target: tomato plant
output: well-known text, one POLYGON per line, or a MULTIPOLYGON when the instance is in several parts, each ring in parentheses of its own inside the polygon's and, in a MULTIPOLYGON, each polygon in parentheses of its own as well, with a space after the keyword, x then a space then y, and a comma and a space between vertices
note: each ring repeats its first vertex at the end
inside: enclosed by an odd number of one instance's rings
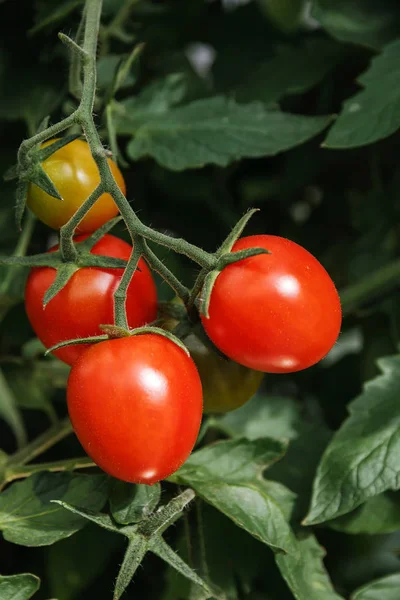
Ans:
POLYGON ((0 0, 0 598, 73 600, 134 598, 157 600, 397 600, 399 596, 400 469, 399 434, 400 354, 400 208, 398 154, 400 120, 400 2, 395 0, 191 0, 186 2, 153 0, 0 0), (39 337, 46 346, 62 343, 63 348, 45 357, 39 337), (45 252, 55 238, 60 250, 45 252))
MULTIPOLYGON (((31 183, 28 190, 27 205, 41 221, 54 229, 58 229, 68 221, 101 181, 97 166, 92 156, 87 141, 76 139, 55 152, 42 163, 43 169, 52 181, 63 200, 52 197, 36 185, 31 183)), ((118 208, 109 193, 101 195, 94 205, 80 223, 77 229, 77 233, 85 233, 93 231, 118 214, 118 208)), ((119 187, 125 195, 126 191, 124 179, 118 167, 112 159, 107 158, 109 165, 119 187)), ((43 147, 53 143, 55 139, 44 143, 43 147)))
POLYGON ((202 390, 200 378, 192 359, 173 342, 159 335, 145 334, 112 340, 94 345, 79 358, 72 368, 67 387, 67 397, 69 414, 77 436, 89 456, 105 471, 116 478, 131 482, 152 484, 174 473, 188 457, 195 443, 201 422, 202 410, 202 390))
POLYGON ((278 236, 260 235, 245 237, 236 242, 231 251, 258 247, 268 249, 272 254, 252 257, 227 266, 218 277, 212 292, 208 318, 203 317, 202 321, 208 335, 218 348, 233 360, 248 367, 269 373, 281 373, 297 371, 310 367, 322 359, 331 349, 338 337, 341 325, 341 313, 340 300, 333 282, 321 264, 304 248, 293 242, 278 236))
MULTIPOLYGON (((66 286, 43 308, 44 295, 56 278, 56 270, 50 267, 37 267, 32 269, 27 280, 25 291, 25 306, 28 317, 35 332, 44 345, 48 348, 62 341, 83 337, 88 337, 101 334, 99 325, 114 323, 113 295, 123 275, 123 269, 108 269, 89 267, 80 269, 72 275, 66 286)), ((145 262, 142 258, 130 284, 127 296, 126 307, 129 326, 133 328, 154 321, 157 314, 157 297, 155 283, 145 262)), ((132 249, 129 243, 106 233, 94 246, 91 253, 128 260, 132 249)), ((54 354, 71 366, 85 349, 88 345, 73 345, 56 350, 54 354)), ((81 241, 88 236, 77 236, 76 241, 81 241)))

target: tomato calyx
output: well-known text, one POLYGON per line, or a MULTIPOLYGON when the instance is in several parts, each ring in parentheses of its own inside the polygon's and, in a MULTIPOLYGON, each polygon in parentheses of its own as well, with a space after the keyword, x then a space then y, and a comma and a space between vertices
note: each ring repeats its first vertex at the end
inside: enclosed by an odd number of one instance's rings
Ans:
POLYGON ((16 221, 18 229, 21 229, 21 224, 25 209, 27 196, 27 190, 30 183, 34 184, 51 196, 62 202, 62 198, 52 181, 46 173, 41 164, 55 152, 79 137, 81 134, 73 134, 57 140, 44 148, 41 148, 41 143, 35 144, 31 149, 26 152, 19 152, 18 159, 18 164, 9 168, 5 175, 6 180, 19 179, 16 195, 16 221))
POLYGON ((59 349, 78 344, 94 344, 113 339, 117 339, 125 337, 131 337, 144 334, 155 334, 167 338, 179 347, 190 357, 190 352, 184 343, 177 336, 170 332, 159 327, 151 326, 145 326, 132 329, 128 329, 114 325, 100 325, 99 329, 105 333, 102 335, 72 339, 63 341, 56 344, 46 350, 45 355, 46 356, 59 349))

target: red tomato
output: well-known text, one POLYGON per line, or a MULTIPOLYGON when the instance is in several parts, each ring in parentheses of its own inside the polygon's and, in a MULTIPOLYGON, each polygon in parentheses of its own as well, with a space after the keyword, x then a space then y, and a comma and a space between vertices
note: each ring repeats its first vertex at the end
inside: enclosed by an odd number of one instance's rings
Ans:
POLYGON ((341 325, 341 309, 339 296, 332 280, 321 264, 304 248, 293 242, 277 236, 257 235, 240 239, 233 247, 233 251, 257 247, 269 249, 272 254, 255 256, 227 266, 218 277, 212 292, 209 310, 209 318, 202 317, 203 326, 210 338, 220 350, 236 362, 257 370, 273 373, 295 372, 310 367, 322 359, 331 349, 338 337, 341 325))
MULTIPOLYGON (((101 334, 99 324, 113 324, 113 295, 122 277, 123 269, 108 269, 87 267, 79 269, 71 278, 65 287, 43 308, 43 296, 55 279, 56 270, 50 267, 36 267, 31 270, 27 282, 25 292, 25 308, 32 327, 40 340, 48 348, 62 341, 101 334)), ((142 258, 139 262, 140 271, 135 272, 128 290, 126 306, 129 326, 132 328, 144 325, 155 320, 157 313, 157 301, 156 288, 150 271, 142 258)), ((91 253, 125 259, 129 259, 132 248, 127 242, 106 233, 93 247, 91 253)), ((58 350, 53 353, 67 364, 72 365, 88 345, 73 345, 58 350)), ((77 241, 85 239, 88 235, 76 237, 77 241)), ((55 246, 51 251, 59 247, 55 246)))
POLYGON ((97 465, 110 475, 125 481, 151 485, 175 472, 188 457, 196 441, 202 417, 202 389, 199 375, 192 359, 178 346, 167 338, 152 333, 116 339, 96 344, 82 354, 71 370, 67 388, 67 398, 69 414, 76 434, 84 449, 97 465))

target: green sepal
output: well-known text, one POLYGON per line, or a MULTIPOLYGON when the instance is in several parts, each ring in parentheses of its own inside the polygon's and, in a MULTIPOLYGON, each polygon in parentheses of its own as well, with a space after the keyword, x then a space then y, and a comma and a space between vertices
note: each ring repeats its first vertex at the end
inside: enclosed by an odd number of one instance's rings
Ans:
POLYGON ((166 543, 162 537, 155 537, 151 539, 149 546, 149 550, 168 564, 185 577, 208 592, 210 594, 216 594, 216 591, 212 592, 209 585, 197 575, 195 571, 188 566, 170 546, 166 543))
POLYGON ((106 341, 110 338, 106 335, 100 335, 98 336, 94 336, 85 338, 81 338, 66 340, 55 345, 47 349, 44 354, 46 356, 55 351, 61 348, 66 347, 73 345, 90 344, 97 343, 102 341, 106 341))
POLYGON ((257 248, 250 248, 234 252, 230 252, 221 256, 221 257, 218 261, 217 268, 220 272, 227 266, 248 258, 264 254, 272 254, 269 250, 262 248, 255 247, 257 248))
POLYGON ((66 286, 70 279, 79 268, 79 267, 74 264, 69 263, 65 263, 57 269, 56 277, 53 283, 47 290, 44 296, 43 301, 43 308, 66 286))
POLYGON ((115 585, 114 591, 113 600, 119 600, 131 581, 137 569, 140 565, 144 557, 148 550, 149 543, 144 537, 137 535, 133 535, 130 540, 123 559, 115 585))
POLYGON ((114 592, 114 600, 118 600, 129 584, 148 550, 152 552, 187 578, 207 591, 212 596, 219 597, 210 588, 168 545, 160 535, 180 517, 187 506, 193 499, 195 495, 192 489, 187 489, 182 493, 171 500, 167 505, 163 506, 135 525, 122 526, 117 524, 110 516, 103 513, 98 513, 71 505, 62 501, 53 501, 64 508, 110 531, 126 536, 129 542, 117 580, 114 592))
POLYGON ((120 533, 121 528, 115 525, 111 517, 105 514, 101 513, 97 513, 85 508, 80 508, 73 505, 60 500, 51 500, 52 503, 58 504, 65 509, 86 519, 92 522, 101 527, 113 532, 120 533))
MULTIPOLYGON (((0 265, 21 266, 30 268, 33 267, 50 267, 57 268, 61 265, 66 264, 62 259, 60 251, 55 252, 28 256, 0 256, 0 265)), ((80 268, 89 267, 103 268, 107 269, 112 268, 125 268, 127 262, 126 260, 107 256, 82 253, 78 258, 77 266, 80 268)))
POLYGON ((18 230, 21 230, 22 220, 24 215, 29 183, 25 180, 20 180, 17 185, 16 192, 16 196, 15 219, 18 230))
POLYGON ((209 318, 209 310, 211 295, 214 285, 220 273, 220 270, 213 270, 208 273, 205 279, 200 302, 200 312, 204 317, 209 318))
POLYGON ((34 168, 34 173, 28 176, 29 182, 37 186, 44 191, 49 195, 59 200, 63 200, 53 183, 42 167, 41 165, 34 168))
POLYGON ((80 133, 69 135, 59 139, 44 148, 42 148, 38 151, 37 155, 38 161, 42 162, 46 160, 53 154, 57 151, 70 143, 75 140, 81 137, 80 133))
POLYGON ((217 251, 216 255, 219 257, 231 251, 234 244, 238 240, 247 224, 253 215, 261 209, 250 209, 236 224, 233 228, 230 233, 226 238, 217 251))
POLYGON ((190 357, 190 352, 183 342, 176 336, 170 332, 158 327, 148 326, 140 327, 129 331, 131 336, 145 334, 152 334, 159 335, 168 339, 174 343, 178 346, 190 357))

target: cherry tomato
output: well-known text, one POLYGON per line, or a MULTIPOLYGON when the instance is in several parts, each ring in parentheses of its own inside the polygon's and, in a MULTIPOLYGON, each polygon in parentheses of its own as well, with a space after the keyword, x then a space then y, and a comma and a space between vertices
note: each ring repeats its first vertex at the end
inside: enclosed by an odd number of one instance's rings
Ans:
MULTIPOLYGON (((203 391, 203 413, 224 413, 238 408, 247 402, 257 391, 264 376, 261 372, 246 367, 219 355, 201 340, 194 331, 183 340, 189 351, 191 356, 195 363, 200 375, 203 391)), ((171 332, 178 323, 176 319, 166 318, 160 325, 171 332)), ((183 305, 182 301, 177 297, 171 302, 183 305)))
POLYGON ((268 235, 256 235, 240 239, 233 247, 233 251, 257 247, 265 248, 271 251, 271 255, 258 255, 227 266, 219 275, 212 291, 209 310, 209 318, 202 317, 202 323, 209 337, 220 350, 232 359, 248 367, 265 372, 278 373, 294 372, 310 367, 322 359, 336 342, 341 326, 341 309, 339 296, 332 280, 318 260, 302 247, 295 243, 281 237, 268 235))
MULTIPOLYGON (((47 290, 54 281, 57 271, 50 267, 34 267, 29 274, 25 291, 25 308, 32 327, 40 340, 48 348, 62 341, 101 334, 99 324, 113 324, 113 295, 122 277, 123 269, 108 269, 87 267, 79 269, 71 278, 66 286, 43 308, 43 299, 47 290)), ((141 258, 138 269, 135 273, 128 289, 126 306, 128 323, 131 328, 138 327, 155 320, 157 313, 157 299, 155 283, 145 262, 141 258)), ((132 249, 128 243, 114 236, 106 234, 93 246, 92 253, 124 259, 128 260, 132 249)), ((72 345, 58 350, 53 354, 71 366, 85 349, 88 345, 72 345)), ((86 238, 88 235, 76 237, 78 242, 86 238)), ((59 248, 55 246, 52 250, 59 248)))
POLYGON ((110 475, 128 482, 151 484, 169 476, 179 468, 188 457, 196 441, 202 417, 202 391, 200 378, 193 361, 181 348, 167 338, 152 333, 100 342, 82 354, 72 368, 67 387, 67 398, 69 414, 76 434, 84 449, 97 465, 110 475))
MULTIPOLYGON (((52 197, 36 185, 31 183, 28 188, 27 205, 42 222, 57 230, 66 223, 89 196, 100 182, 100 176, 95 162, 92 156, 87 142, 77 139, 58 150, 42 163, 42 167, 52 181, 63 200, 52 197)), ((118 214, 118 209, 110 194, 103 194, 80 223, 77 229, 77 233, 90 233, 118 214)), ((124 179, 118 167, 109 157, 108 162, 114 177, 121 191, 125 194, 126 190, 124 179)), ((53 139, 44 143, 43 148, 57 140, 53 139)))
POLYGON ((206 345, 195 335, 191 333, 184 341, 199 372, 203 388, 204 413, 224 413, 238 408, 247 402, 256 392, 260 385, 264 375, 259 371, 255 371, 228 359, 224 359, 206 345))

